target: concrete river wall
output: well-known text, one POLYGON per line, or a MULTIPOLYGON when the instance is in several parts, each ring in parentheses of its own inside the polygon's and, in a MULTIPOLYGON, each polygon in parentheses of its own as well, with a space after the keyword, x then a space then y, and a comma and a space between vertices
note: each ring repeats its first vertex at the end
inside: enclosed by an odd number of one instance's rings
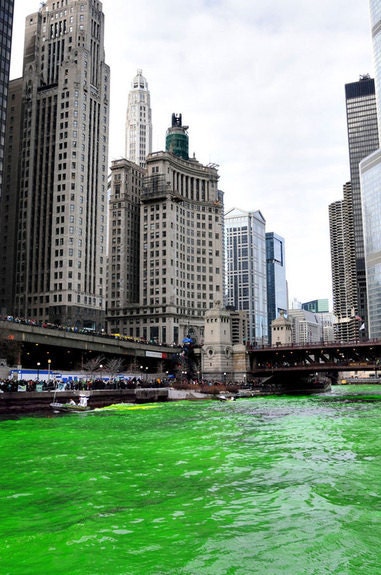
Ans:
MULTIPOLYGON (((49 392, 24 392, 24 391, 0 393, 0 414, 16 414, 40 412, 51 410, 50 403, 54 401, 65 403, 71 400, 78 401, 80 392, 68 390, 69 391, 49 392)), ((168 388, 138 388, 136 389, 110 390, 95 390, 84 392, 88 397, 88 404, 90 408, 103 407, 117 403, 145 403, 163 401, 168 401, 169 397, 169 392, 168 388)))

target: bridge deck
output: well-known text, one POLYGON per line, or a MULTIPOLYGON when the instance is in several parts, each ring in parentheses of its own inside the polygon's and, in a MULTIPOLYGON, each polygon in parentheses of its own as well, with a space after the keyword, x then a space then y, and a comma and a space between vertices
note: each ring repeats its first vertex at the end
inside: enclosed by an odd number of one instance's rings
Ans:
POLYGON ((381 365, 381 340, 371 340, 366 342, 342 343, 311 344, 303 346, 292 345, 286 346, 248 348, 250 370, 253 375, 269 375, 270 373, 295 371, 300 372, 329 372, 336 373, 342 371, 377 371, 381 365))
POLYGON ((96 355, 101 356, 108 356, 125 358, 128 364, 135 362, 137 366, 141 364, 155 368, 163 361, 173 357, 181 350, 174 346, 162 345, 120 338, 107 334, 96 334, 76 332, 72 330, 52 326, 42 327, 38 325, 31 325, 21 322, 0 320, 0 339, 14 345, 18 348, 18 359, 16 363, 28 367, 35 367, 38 360, 44 367, 48 357, 54 357, 54 369, 72 369, 68 361, 65 366, 65 356, 71 355, 77 362, 96 355))

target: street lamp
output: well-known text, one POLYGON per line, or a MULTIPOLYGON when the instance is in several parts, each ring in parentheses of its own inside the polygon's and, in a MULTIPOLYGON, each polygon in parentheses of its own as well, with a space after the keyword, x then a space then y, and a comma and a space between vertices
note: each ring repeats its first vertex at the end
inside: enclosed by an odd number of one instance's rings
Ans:
POLYGON ((40 362, 37 362, 37 381, 39 381, 40 366, 40 362))
POLYGON ((48 359, 48 383, 50 382, 50 378, 51 362, 52 360, 50 359, 48 359))

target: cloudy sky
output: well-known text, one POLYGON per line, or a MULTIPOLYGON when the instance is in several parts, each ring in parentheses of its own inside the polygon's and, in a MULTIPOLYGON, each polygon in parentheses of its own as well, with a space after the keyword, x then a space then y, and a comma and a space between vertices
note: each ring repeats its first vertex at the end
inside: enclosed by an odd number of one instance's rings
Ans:
MULTIPOLYGON (((328 204, 342 198, 342 186, 349 178, 344 89, 345 83, 357 81, 360 75, 373 73, 373 65, 368 0, 193 0, 187 3, 176 0, 102 0, 106 23, 106 61, 111 67, 111 108, 110 161, 124 156, 124 128, 128 91, 137 69, 141 68, 149 84, 153 117, 153 151, 163 150, 172 112, 183 113, 183 124, 189 125, 190 151, 203 164, 211 162, 219 164, 220 188, 225 192, 225 207, 261 211, 266 220, 266 230, 278 233, 286 239, 286 261, 290 300, 308 301, 319 298, 331 298, 331 273, 329 243, 328 204)), ((15 0, 14 50, 11 77, 20 76, 25 16, 38 10, 40 3, 36 0, 15 0)))

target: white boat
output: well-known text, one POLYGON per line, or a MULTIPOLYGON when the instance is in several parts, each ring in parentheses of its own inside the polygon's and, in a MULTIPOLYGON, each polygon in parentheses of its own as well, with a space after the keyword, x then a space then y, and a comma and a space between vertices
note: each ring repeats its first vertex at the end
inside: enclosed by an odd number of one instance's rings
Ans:
POLYGON ((235 401, 235 396, 222 394, 219 394, 217 397, 218 400, 221 401, 235 401))
POLYGON ((54 411, 65 412, 83 412, 88 411, 91 409, 88 405, 88 396, 81 393, 79 397, 79 401, 77 404, 72 398, 69 402, 63 403, 55 401, 55 396, 53 402, 49 405, 54 411))

